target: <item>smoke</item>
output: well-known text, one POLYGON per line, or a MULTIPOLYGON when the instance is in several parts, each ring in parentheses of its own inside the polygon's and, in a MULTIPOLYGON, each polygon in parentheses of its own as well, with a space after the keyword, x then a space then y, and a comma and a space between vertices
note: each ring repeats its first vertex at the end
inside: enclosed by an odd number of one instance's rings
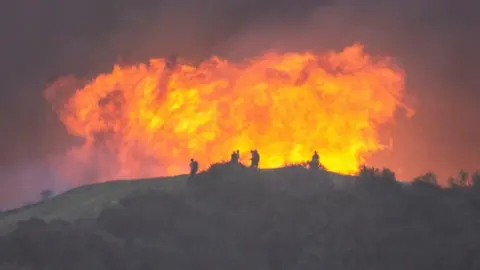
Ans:
MULTIPOLYGON (((0 164, 9 171, 8 176, 2 177, 2 193, 7 190, 17 198, 23 198, 30 193, 18 187, 28 185, 40 188, 46 186, 45 181, 21 172, 26 160, 34 160, 39 164, 49 164, 49 160, 65 152, 72 142, 41 95, 46 83, 60 76, 73 74, 87 80, 96 74, 109 71, 114 62, 133 63, 174 53, 196 61, 215 54, 238 60, 268 50, 312 50, 339 49, 356 41, 363 43, 370 52, 392 56, 407 71, 407 91, 413 96, 409 102, 417 101, 417 115, 411 120, 399 119, 392 131, 394 146, 392 152, 371 161, 405 172, 400 175, 405 179, 432 169, 442 176, 452 174, 461 167, 472 171, 480 159, 480 146, 475 146, 480 130, 474 123, 478 82, 476 78, 480 40, 477 36, 480 19, 475 13, 480 4, 472 0, 389 0, 385 1, 363 0, 327 0, 323 1, 303 0, 213 0, 165 1, 143 0, 134 1, 116 0, 95 1, 91 0, 17 0, 3 3, 0 13, 0 52, 1 126, 3 130, 0 147, 0 164)), ((0 205, 11 200, 1 195, 0 205)))
POLYGON ((12 166, 0 168, 0 179, 14 179, 17 184, 10 184, 7 189, 3 187, 0 189, 1 209, 6 209, 16 207, 25 204, 38 202, 41 198, 40 193, 44 190, 50 190, 55 193, 59 193, 73 187, 54 170, 53 167, 48 164, 37 162, 26 162, 12 166))

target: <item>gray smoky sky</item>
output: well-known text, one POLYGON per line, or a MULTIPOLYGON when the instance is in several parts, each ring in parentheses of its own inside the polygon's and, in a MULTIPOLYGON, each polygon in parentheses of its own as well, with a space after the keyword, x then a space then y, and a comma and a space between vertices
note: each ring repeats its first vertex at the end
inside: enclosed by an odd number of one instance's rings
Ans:
POLYGON ((199 60, 214 54, 235 59, 258 54, 265 50, 315 50, 340 49, 357 41, 365 45, 368 51, 395 57, 397 62, 407 73, 407 92, 415 97, 416 116, 409 120, 400 118, 392 131, 394 146, 393 152, 381 154, 377 162, 394 168, 406 179, 432 169, 442 175, 452 174, 461 168, 472 170, 479 168, 480 156, 480 127, 477 118, 479 100, 480 18, 477 14, 480 9, 480 2, 472 0, 323 0, 57 0, 14 0, 0 3, 0 125, 2 129, 0 141, 0 205, 9 206, 34 199, 42 188, 65 189, 60 180, 43 163, 48 157, 63 152, 71 141, 41 95, 45 83, 59 76, 72 74, 86 78, 109 70, 115 62, 133 63, 174 53, 193 60, 199 60))

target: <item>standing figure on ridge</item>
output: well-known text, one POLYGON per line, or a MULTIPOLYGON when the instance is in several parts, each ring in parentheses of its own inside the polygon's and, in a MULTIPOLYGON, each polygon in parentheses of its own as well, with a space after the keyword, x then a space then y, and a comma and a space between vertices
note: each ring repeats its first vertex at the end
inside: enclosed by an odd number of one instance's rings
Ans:
POLYGON ((191 158, 190 161, 190 174, 189 179, 194 177, 196 174, 198 170, 198 163, 195 159, 191 158))
POLYGON ((166 59, 166 61, 165 70, 170 71, 171 71, 177 66, 179 58, 177 54, 175 53, 171 53, 166 59))
POLYGON ((320 165, 319 159, 319 155, 318 155, 317 151, 314 151, 314 153, 310 162, 310 169, 317 170, 319 169, 320 165))
POLYGON ((260 157, 258 151, 256 149, 251 151, 251 163, 250 167, 253 168, 258 168, 259 163, 260 159, 260 157))
POLYGON ((231 155, 231 160, 229 161, 233 164, 237 164, 239 163, 240 153, 239 155, 239 150, 235 150, 237 151, 233 151, 231 155))

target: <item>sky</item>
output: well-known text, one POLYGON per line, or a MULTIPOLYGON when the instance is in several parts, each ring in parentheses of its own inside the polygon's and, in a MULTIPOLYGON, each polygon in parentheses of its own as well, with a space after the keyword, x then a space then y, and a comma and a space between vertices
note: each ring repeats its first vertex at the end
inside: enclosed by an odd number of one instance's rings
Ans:
POLYGON ((476 118, 477 104, 480 97, 478 80, 480 53, 480 17, 476 16, 480 2, 472 0, 247 0, 101 0, 17 0, 1 3, 0 11, 0 125, 0 208, 33 200, 42 188, 67 189, 43 161, 63 151, 72 142, 41 95, 46 83, 60 76, 73 74, 84 77, 92 77, 101 72, 109 71, 114 63, 134 63, 175 53, 191 59, 201 59, 215 54, 234 59, 258 54, 269 49, 294 50, 321 50, 340 49, 357 41, 365 45, 368 51, 393 57, 406 72, 407 101, 415 106, 417 113, 412 119, 399 118, 392 130, 394 149, 376 158, 408 178, 432 170, 445 177, 463 168, 471 171, 480 168, 480 144, 475 143, 480 136, 480 126, 476 118))

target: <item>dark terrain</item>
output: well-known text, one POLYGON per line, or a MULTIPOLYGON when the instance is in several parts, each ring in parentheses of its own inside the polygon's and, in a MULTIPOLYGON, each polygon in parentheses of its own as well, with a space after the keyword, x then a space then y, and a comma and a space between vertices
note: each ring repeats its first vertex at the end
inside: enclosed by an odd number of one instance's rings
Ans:
POLYGON ((132 189, 134 182, 120 182, 82 187, 27 208, 4 213, 0 218, 0 228, 4 233, 0 240, 0 269, 79 270, 167 269, 172 270, 248 270, 312 270, 316 269, 341 270, 358 269, 379 270, 454 270, 480 269, 480 184, 478 174, 468 177, 465 173, 451 179, 448 189, 438 186, 434 175, 427 174, 414 180, 411 185, 397 182, 392 171, 364 168, 356 178, 346 179, 324 171, 311 171, 297 165, 269 171, 260 171, 232 165, 214 165, 207 171, 187 181, 184 175, 178 180, 145 180, 137 182, 144 187, 132 189), (89 198, 97 198, 88 203, 84 202, 89 198))

